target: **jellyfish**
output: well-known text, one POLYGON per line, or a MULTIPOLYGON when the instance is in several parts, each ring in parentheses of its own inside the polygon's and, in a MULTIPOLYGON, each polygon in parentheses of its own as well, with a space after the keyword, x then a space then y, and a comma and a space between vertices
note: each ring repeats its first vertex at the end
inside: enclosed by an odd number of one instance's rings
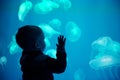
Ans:
POLYGON ((47 24, 43 24, 39 25, 39 26, 43 31, 45 35, 45 37, 49 39, 50 38, 54 35, 56 34, 60 34, 61 33, 55 30, 50 26, 47 24))
POLYGON ((1 65, 5 65, 7 62, 7 58, 4 56, 3 55, 0 59, 0 63, 1 65))
POLYGON ((51 46, 51 44, 48 38, 46 38, 44 40, 46 45, 46 49, 47 48, 51 46))
POLYGON ((1 65, 3 70, 4 70, 4 66, 5 66, 7 62, 7 58, 4 56, 3 55, 0 59, 0 65, 1 65))
POLYGON ((31 1, 26 0, 26 1, 22 3, 19 7, 18 15, 18 19, 21 21, 24 21, 25 18, 28 13, 32 8, 33 5, 31 1))
POLYGON ((85 76, 84 72, 80 69, 79 69, 75 71, 74 76, 74 80, 85 80, 85 76))
POLYGON ((89 62, 90 67, 95 70, 100 70, 105 71, 107 68, 109 73, 105 73, 108 75, 110 75, 112 80, 119 80, 120 78, 118 75, 118 68, 120 68, 120 43, 117 42, 112 40, 110 37, 105 37, 107 36, 103 37, 102 37, 94 41, 93 41, 92 45, 92 49, 94 52, 94 50, 96 51, 91 54, 97 54, 94 56, 92 56, 91 60, 89 62))
POLYGON ((101 55, 97 56, 94 60, 93 58, 89 63, 90 67, 95 70, 96 70, 96 71, 100 77, 101 74, 101 71, 103 76, 101 76, 101 77, 108 78, 108 80, 110 79, 115 80, 120 80, 119 73, 118 75, 118 70, 120 67, 120 55, 119 57, 114 55, 101 55))
POLYGON ((110 37, 106 36, 105 37, 101 37, 94 41, 93 40, 92 46, 92 50, 95 51, 100 54, 105 54, 114 55, 112 54, 117 55, 119 56, 120 54, 120 43, 117 42, 112 40, 110 37))
POLYGON ((50 0, 45 0, 41 2, 36 4, 34 8, 34 11, 39 14, 46 14, 50 12, 54 9, 59 8, 59 5, 57 3, 50 0))
POLYGON ((117 42, 112 40, 110 37, 105 37, 107 36, 96 39, 98 40, 93 41, 92 46, 92 50, 96 50, 96 52, 97 52, 95 56, 93 56, 93 58, 90 62, 89 64, 91 64, 89 65, 95 68, 98 68, 99 70, 99 66, 101 68, 115 65, 116 64, 120 64, 119 62, 120 54, 120 43, 117 42))
POLYGON ((72 5, 70 0, 65 0, 63 3, 63 7, 65 10, 69 10, 67 9, 71 8, 72 5))
POLYGON ((62 23, 61 22, 59 19, 56 18, 52 20, 49 22, 49 25, 53 27, 54 29, 59 30, 60 30, 60 27, 62 23))
POLYGON ((70 21, 71 22, 68 22, 65 28, 66 34, 67 39, 71 41, 71 42, 75 42, 79 40, 81 36, 81 30, 78 25, 74 22, 70 21))
POLYGON ((103 50, 104 52, 106 48, 107 50, 112 44, 112 39, 110 37, 106 36, 105 37, 101 37, 94 41, 93 41, 92 45, 92 49, 102 52, 103 50))
POLYGON ((92 68, 96 70, 105 68, 109 66, 110 67, 112 67, 114 65, 119 65, 120 63, 120 57, 113 55, 99 55, 94 58, 96 59, 91 60, 89 63, 89 64, 92 68))
POLYGON ((12 40, 8 46, 10 54, 13 55, 20 51, 21 51, 21 49, 17 44, 15 39, 15 35, 14 37, 13 35, 12 40))
POLYGON ((47 50, 45 54, 51 57, 52 58, 56 59, 57 58, 56 55, 56 50, 54 49, 51 49, 47 50))

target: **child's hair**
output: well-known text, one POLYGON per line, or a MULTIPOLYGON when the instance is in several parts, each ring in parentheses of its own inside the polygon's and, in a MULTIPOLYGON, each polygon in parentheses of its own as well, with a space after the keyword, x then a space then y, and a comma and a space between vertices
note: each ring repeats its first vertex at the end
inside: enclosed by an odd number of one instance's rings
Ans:
POLYGON ((37 47, 35 46, 37 39, 38 41, 38 37, 40 42, 39 45, 44 47, 43 43, 44 45, 43 41, 44 43, 44 34, 42 30, 40 30, 42 29, 37 26, 31 25, 26 25, 18 29, 18 32, 16 34, 16 41, 19 46, 24 50, 33 50, 37 47))

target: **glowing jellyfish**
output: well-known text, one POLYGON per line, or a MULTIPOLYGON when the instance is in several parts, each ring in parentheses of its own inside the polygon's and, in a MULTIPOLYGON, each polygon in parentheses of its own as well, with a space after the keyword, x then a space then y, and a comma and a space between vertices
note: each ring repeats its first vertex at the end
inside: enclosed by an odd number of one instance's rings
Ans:
POLYGON ((12 40, 9 45, 8 48, 9 46, 9 51, 11 55, 15 54, 21 50, 21 49, 17 44, 15 39, 15 35, 14 37, 13 35, 12 40))
POLYGON ((50 38, 54 35, 56 34, 60 34, 61 33, 55 30, 50 26, 47 24, 42 24, 38 26, 43 30, 43 31, 45 35, 46 38, 50 38))
POLYGON ((4 56, 3 55, 0 59, 0 64, 2 68, 3 71, 4 69, 4 68, 7 62, 7 58, 4 56))
POLYGON ((32 8, 33 5, 31 1, 26 0, 26 1, 21 4, 19 8, 18 15, 18 17, 20 21, 24 21, 24 19, 28 13, 32 8))
POLYGON ((65 29, 66 33, 66 35, 67 39, 71 41, 72 42, 78 41, 80 39, 81 35, 81 30, 77 24, 71 21, 69 22, 68 22, 65 29))
POLYGON ((101 37, 99 38, 92 43, 92 47, 94 50, 103 51, 108 48, 112 45, 112 39, 109 37, 101 37))
POLYGON ((93 41, 92 45, 92 49, 96 51, 97 52, 95 56, 93 56, 93 58, 90 62, 89 64, 91 64, 89 65, 93 67, 91 68, 98 68, 98 70, 101 66, 101 68, 111 66, 118 64, 120 64, 119 60, 120 58, 120 43, 114 41, 109 37, 103 37, 98 39, 94 41, 93 41))
POLYGON ((110 37, 101 37, 97 39, 98 40, 93 41, 92 46, 92 50, 97 52, 101 54, 101 53, 104 54, 108 54, 111 55, 109 54, 114 55, 112 54, 116 55, 120 55, 120 43, 117 42, 112 40, 110 37))
POLYGON ((120 78, 119 76, 118 78, 117 68, 119 67, 120 69, 120 43, 117 42, 112 40, 110 37, 103 37, 101 38, 97 39, 99 40, 95 40, 92 44, 92 48, 94 52, 94 50, 96 51, 91 54, 97 54, 94 56, 92 56, 91 60, 89 62, 90 67, 95 70, 100 70, 104 71, 104 70, 108 69, 109 73, 106 73, 111 76, 112 76, 111 79, 114 80, 114 79, 112 78, 116 78, 115 80, 119 80, 120 78))
POLYGON ((52 11, 54 9, 59 8, 59 5, 57 3, 50 0, 46 0, 44 1, 43 1, 39 3, 36 4, 34 8, 34 11, 39 14, 39 13, 42 14, 47 14, 47 13, 52 11))
POLYGON ((79 69, 75 71, 74 76, 74 80, 85 80, 85 76, 84 72, 80 69, 79 69))
POLYGON ((49 25, 53 27, 54 29, 59 30, 62 23, 61 22, 59 19, 56 18, 52 20, 49 22, 49 25))
POLYGON ((94 59, 92 59, 89 63, 90 67, 98 72, 96 73, 99 73, 99 76, 108 78, 108 76, 109 76, 109 79, 116 80, 120 80, 120 78, 118 72, 118 68, 120 68, 120 56, 114 55, 99 55, 99 58, 98 56, 94 59), (103 76, 101 76, 101 71, 102 73, 103 76), (107 73, 106 71, 107 69, 107 73), (105 75, 109 75, 107 76, 105 75))
POLYGON ((65 0, 63 3, 64 9, 66 10, 70 8, 71 8, 71 4, 72 6, 71 1, 67 0, 65 0))
POLYGON ((7 61, 7 58, 4 56, 3 55, 0 59, 0 64, 2 65, 6 65, 7 61))
POLYGON ((48 50, 47 50, 45 54, 55 59, 56 59, 56 50, 54 49, 50 49, 48 50))
POLYGON ((94 59, 89 62, 89 64, 91 67, 92 68, 96 70, 105 68, 110 67, 112 67, 114 65, 120 65, 120 57, 113 55, 101 55, 100 57, 100 54, 98 58, 98 56, 94 59))
POLYGON ((51 46, 51 44, 48 38, 46 38, 44 40, 46 45, 46 49, 47 48, 51 46))

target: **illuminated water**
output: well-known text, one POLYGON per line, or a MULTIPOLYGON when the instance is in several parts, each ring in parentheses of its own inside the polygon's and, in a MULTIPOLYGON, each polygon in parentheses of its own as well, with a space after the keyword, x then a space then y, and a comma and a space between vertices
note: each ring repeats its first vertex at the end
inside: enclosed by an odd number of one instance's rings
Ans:
POLYGON ((28 24, 37 25, 42 28, 45 34, 45 36, 46 48, 44 52, 48 55, 54 58, 56 58, 55 53, 57 38, 59 34, 63 34, 67 38, 66 42, 67 60, 67 67, 65 72, 61 74, 54 74, 54 76, 55 80, 120 80, 120 25, 120 1, 118 0, 1 0, 0 3, 0 80, 22 80, 22 71, 21 73, 20 67, 19 60, 21 56, 21 50, 16 43, 15 38, 15 34, 18 28, 24 25, 28 24))

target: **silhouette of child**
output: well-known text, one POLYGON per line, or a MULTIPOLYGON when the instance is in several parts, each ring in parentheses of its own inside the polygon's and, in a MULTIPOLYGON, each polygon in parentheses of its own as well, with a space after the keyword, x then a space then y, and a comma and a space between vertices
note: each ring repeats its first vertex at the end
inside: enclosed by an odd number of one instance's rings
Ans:
POLYGON ((22 77, 23 79, 24 80, 54 80, 53 73, 61 73, 65 71, 66 67, 67 64, 66 59, 65 44, 66 38, 63 37, 65 36, 60 35, 58 38, 58 43, 56 44, 57 48, 57 54, 56 52, 57 59, 55 59, 43 54, 44 48, 45 50, 44 34, 42 30, 37 26, 31 25, 26 25, 18 29, 18 32, 16 34, 16 41, 19 46, 23 49, 21 59, 20 58, 21 69, 23 73, 22 77))

